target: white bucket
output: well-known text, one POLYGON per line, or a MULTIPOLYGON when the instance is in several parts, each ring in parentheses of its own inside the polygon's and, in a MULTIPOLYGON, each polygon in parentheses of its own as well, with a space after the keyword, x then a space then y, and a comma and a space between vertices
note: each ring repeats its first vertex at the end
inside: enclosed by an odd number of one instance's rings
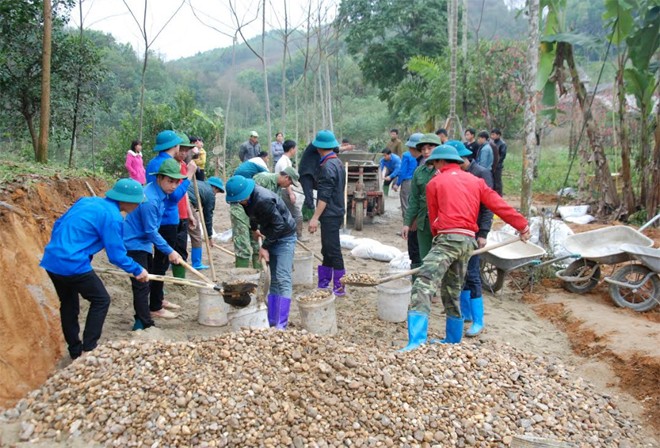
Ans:
POLYGON ((223 326, 228 324, 227 308, 228 308, 221 294, 214 290, 198 289, 199 306, 198 322, 203 325, 210 326, 223 326))
POLYGON ((328 298, 317 302, 304 302, 296 300, 300 313, 303 328, 312 333, 322 335, 332 335, 337 333, 337 320, 335 304, 335 297, 332 293, 328 298))
POLYGON ((265 304, 259 303, 255 306, 251 305, 255 303, 254 300, 250 306, 243 308, 237 308, 233 307, 228 313, 228 318, 232 328, 234 331, 238 331, 242 328, 261 329, 269 328, 267 308, 265 304))
POLYGON ((412 286, 410 281, 399 279, 376 286, 378 293, 378 318, 387 322, 406 322, 408 309, 411 299, 411 294, 412 286))
POLYGON ((292 276, 292 285, 308 285, 313 283, 313 255, 308 252, 296 252, 294 256, 292 276))

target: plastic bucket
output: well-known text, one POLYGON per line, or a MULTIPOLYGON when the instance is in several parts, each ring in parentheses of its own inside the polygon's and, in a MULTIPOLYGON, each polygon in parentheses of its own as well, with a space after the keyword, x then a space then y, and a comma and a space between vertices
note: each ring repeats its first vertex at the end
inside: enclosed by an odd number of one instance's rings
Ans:
POLYGON ((399 279, 376 286, 378 293, 378 318, 387 322, 406 322, 408 309, 411 299, 411 294, 412 286, 409 280, 399 279))
POLYGON ((322 335, 333 335, 337 333, 337 320, 335 304, 335 296, 332 294, 326 299, 314 302, 306 302, 295 299, 299 309, 303 328, 312 333, 322 335))
POLYGON ((269 328, 267 308, 265 304, 261 303, 255 306, 249 306, 245 308, 234 308, 228 312, 228 319, 231 326, 234 331, 238 331, 242 328, 261 329, 269 328))
POLYGON ((308 285, 313 283, 313 255, 308 252, 295 252, 293 263, 292 280, 293 285, 308 285))
POLYGON ((228 324, 227 308, 228 307, 219 293, 213 290, 201 289, 198 290, 199 304, 198 322, 203 325, 210 326, 223 326, 228 324))

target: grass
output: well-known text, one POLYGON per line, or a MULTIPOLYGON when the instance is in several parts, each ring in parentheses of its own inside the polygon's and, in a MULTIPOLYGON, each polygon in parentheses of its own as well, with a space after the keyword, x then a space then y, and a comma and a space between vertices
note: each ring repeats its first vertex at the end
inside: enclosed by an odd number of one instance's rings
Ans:
POLYGON ((6 185, 17 182, 29 185, 33 180, 43 178, 50 178, 58 174, 60 178, 101 177, 110 180, 102 175, 92 173, 90 170, 80 169, 69 169, 65 167, 56 165, 42 165, 35 162, 20 162, 0 160, 0 185, 6 185))

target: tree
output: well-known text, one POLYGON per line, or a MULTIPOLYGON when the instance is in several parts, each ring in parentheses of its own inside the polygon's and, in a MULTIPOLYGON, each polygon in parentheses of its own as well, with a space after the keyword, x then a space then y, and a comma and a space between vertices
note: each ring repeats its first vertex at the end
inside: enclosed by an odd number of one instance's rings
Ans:
POLYGON ((52 39, 52 25, 51 4, 50 0, 43 1, 43 18, 44 22, 43 35, 42 60, 42 70, 40 116, 40 121, 36 160, 39 163, 46 164, 48 160, 48 138, 50 118, 50 99, 51 77, 51 61, 52 39))
POLYGON ((361 57, 359 64, 365 80, 378 88, 380 100, 391 100, 394 91, 398 85, 406 76, 405 64, 414 56, 435 57, 441 55, 447 44, 446 33, 440 32, 439 27, 447 23, 446 0, 345 0, 340 3, 337 25, 346 31, 346 40, 350 54, 361 57))

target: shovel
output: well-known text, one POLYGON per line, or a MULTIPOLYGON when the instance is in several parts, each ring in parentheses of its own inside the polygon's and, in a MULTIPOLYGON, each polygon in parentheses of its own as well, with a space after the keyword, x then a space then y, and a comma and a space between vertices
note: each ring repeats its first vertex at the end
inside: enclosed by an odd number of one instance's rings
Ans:
POLYGON ((203 274, 194 268, 186 262, 182 260, 180 260, 179 264, 185 268, 190 271, 204 282, 213 284, 215 283, 203 274))
POLYGON ((346 228, 347 224, 348 206, 348 190, 349 168, 349 162, 346 162, 345 169, 345 186, 344 190, 345 212, 343 224, 343 228, 340 231, 340 235, 350 235, 351 231, 346 228))
POLYGON ((313 254, 315 258, 316 258, 321 262, 323 262, 323 258, 321 257, 315 253, 307 246, 303 243, 298 240, 297 239, 297 244, 307 251, 313 254))
MULTIPOLYGON (((375 283, 353 282, 346 281, 344 285, 348 285, 362 287, 371 287, 375 286, 412 275, 417 274, 421 268, 418 268, 406 271, 379 279, 375 283)), ((520 241, 520 237, 516 237, 510 240, 490 245, 474 251, 472 255, 477 255, 520 241)))
MULTIPOLYGON (((263 297, 267 297, 269 293, 271 281, 270 271, 268 262, 265 261, 265 259, 260 258, 261 262, 263 259, 264 271, 262 276, 264 281, 263 290, 263 297)), ((259 247, 261 247, 263 239, 260 236, 258 240, 259 247)))
POLYGON ((235 253, 230 251, 229 250, 217 245, 212 246, 212 247, 217 249, 230 256, 235 257, 235 253))

